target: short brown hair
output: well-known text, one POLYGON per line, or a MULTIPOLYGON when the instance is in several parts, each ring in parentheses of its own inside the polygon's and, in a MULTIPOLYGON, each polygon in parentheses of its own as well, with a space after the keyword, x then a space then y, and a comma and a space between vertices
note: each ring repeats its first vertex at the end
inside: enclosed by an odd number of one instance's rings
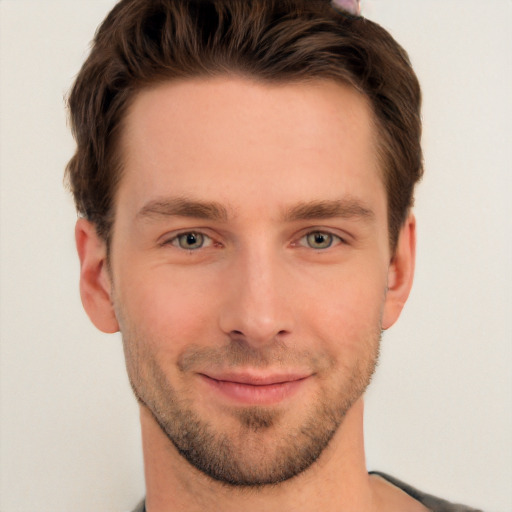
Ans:
POLYGON ((414 187, 423 172, 421 144, 420 87, 406 53, 385 29, 363 17, 355 16, 334 7, 326 0, 122 0, 113 8, 97 31, 90 54, 77 76, 69 97, 70 122, 77 145, 76 152, 66 167, 66 175, 79 213, 95 224, 98 234, 108 242, 113 221, 115 192, 122 173, 121 157, 116 148, 125 114, 137 92, 156 83, 180 78, 205 77, 234 73, 269 82, 303 81, 315 79, 331 79, 353 86, 370 100, 378 132, 378 151, 387 193, 390 246, 394 249, 400 229, 412 204, 414 187))

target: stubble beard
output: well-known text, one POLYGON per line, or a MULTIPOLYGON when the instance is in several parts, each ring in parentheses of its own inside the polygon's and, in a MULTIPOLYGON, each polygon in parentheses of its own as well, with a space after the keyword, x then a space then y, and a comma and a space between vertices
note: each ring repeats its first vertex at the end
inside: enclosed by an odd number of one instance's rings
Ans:
MULTIPOLYGON (((277 484, 294 477, 312 466, 329 444, 351 406, 359 399, 369 384, 378 360, 381 331, 380 324, 371 339, 362 341, 367 347, 364 359, 359 360, 348 377, 338 389, 333 386, 322 390, 307 415, 303 416, 300 424, 286 423, 286 412, 278 407, 255 406, 234 408, 230 410, 231 419, 235 420, 235 427, 224 430, 202 416, 194 407, 192 400, 181 396, 170 383, 163 369, 147 350, 142 348, 147 346, 141 338, 123 330, 123 340, 129 379, 135 395, 140 404, 147 408, 165 435, 177 450, 190 464, 209 477, 228 486, 252 488, 277 484)), ((254 362, 254 366, 261 366, 263 360, 286 359, 282 354, 271 356, 262 354, 245 344, 231 344, 235 354, 230 360, 254 362)), ((199 359, 212 358, 211 352, 221 355, 214 349, 198 349, 199 359)))

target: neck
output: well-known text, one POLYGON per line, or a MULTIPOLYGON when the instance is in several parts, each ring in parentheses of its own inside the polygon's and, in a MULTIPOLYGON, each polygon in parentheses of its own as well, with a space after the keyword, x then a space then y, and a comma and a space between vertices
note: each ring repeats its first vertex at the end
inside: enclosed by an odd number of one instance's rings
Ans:
POLYGON ((249 512, 265 510, 269 512, 291 510, 298 512, 354 510, 376 511, 376 499, 371 480, 366 471, 363 437, 363 402, 360 398, 346 414, 342 424, 327 447, 315 463, 301 474, 277 485, 249 489, 228 486, 211 479, 189 464, 176 450, 145 407, 141 406, 141 418, 147 497, 146 504, 147 512, 165 512, 178 510, 186 512, 207 510, 229 512, 242 510, 249 512))

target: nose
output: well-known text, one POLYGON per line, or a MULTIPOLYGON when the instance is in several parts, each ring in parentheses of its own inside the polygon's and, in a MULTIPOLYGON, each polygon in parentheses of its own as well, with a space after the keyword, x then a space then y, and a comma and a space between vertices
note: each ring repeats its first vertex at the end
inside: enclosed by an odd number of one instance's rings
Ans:
POLYGON ((219 322, 220 327, 230 338, 239 340, 255 347, 282 340, 293 331, 293 311, 290 299, 294 293, 290 272, 287 268, 284 259, 270 250, 253 250, 241 251, 229 269, 223 293, 219 322))

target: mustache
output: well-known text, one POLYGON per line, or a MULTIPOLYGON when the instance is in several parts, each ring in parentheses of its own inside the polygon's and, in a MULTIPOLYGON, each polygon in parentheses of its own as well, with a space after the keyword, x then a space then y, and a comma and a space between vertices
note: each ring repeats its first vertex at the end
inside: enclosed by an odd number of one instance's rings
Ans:
POLYGON ((298 367, 319 370, 332 366, 333 360, 326 354, 313 353, 308 350, 300 350, 288 348, 282 341, 276 341, 272 344, 259 347, 255 347, 243 341, 231 340, 228 344, 217 347, 207 347, 195 345, 188 346, 178 359, 178 367, 182 372, 195 371, 206 368, 225 368, 248 367, 259 369, 274 367, 284 367, 293 368, 298 367))

